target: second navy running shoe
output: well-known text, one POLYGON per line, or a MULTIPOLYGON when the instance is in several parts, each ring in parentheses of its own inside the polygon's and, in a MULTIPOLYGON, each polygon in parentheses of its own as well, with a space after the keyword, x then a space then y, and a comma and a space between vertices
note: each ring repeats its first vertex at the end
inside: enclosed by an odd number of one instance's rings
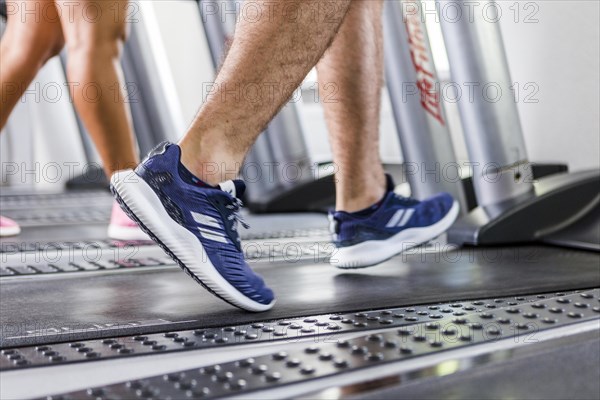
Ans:
POLYGON ((241 180, 227 181, 217 186, 211 186, 194 177, 180 162, 181 150, 177 144, 162 143, 134 170, 119 171, 111 179, 111 190, 124 211, 156 242, 170 255, 185 272, 215 295, 233 305, 248 311, 261 312, 272 308, 275 302, 273 293, 265 284, 262 278, 253 272, 244 259, 237 225, 244 222, 240 218, 241 197, 246 187, 241 180))
POLYGON ((442 193, 423 201, 402 197, 395 193, 392 179, 388 174, 387 179, 387 192, 381 201, 368 209, 355 213, 336 211, 329 214, 331 232, 336 250, 329 262, 336 267, 346 269, 367 267, 381 263, 408 249, 430 241, 446 231, 453 224, 459 213, 459 205, 448 193, 442 193))

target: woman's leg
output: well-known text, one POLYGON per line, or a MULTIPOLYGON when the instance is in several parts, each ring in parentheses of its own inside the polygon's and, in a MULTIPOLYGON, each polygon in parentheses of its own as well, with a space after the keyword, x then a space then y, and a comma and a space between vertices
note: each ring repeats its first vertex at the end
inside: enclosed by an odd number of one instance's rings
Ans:
MULTIPOLYGON (((9 1, 7 5, 9 12, 6 30, 0 42, 0 86, 1 90, 0 109, 0 130, 4 127, 12 111, 22 95, 46 61, 59 53, 64 44, 61 26, 53 0, 40 0, 24 2, 9 1), (23 12, 26 6, 28 12, 23 12)), ((0 237, 10 236, 19 234, 21 230, 17 223, 8 218, 0 216, 0 237)))
POLYGON ((7 5, 9 12, 6 30, 0 42, 0 85, 1 89, 0 116, 0 130, 4 127, 13 109, 40 69, 48 59, 58 54, 64 45, 64 41, 59 17, 53 0, 17 1, 8 0, 7 5))
MULTIPOLYGON (((76 109, 95 143, 103 162, 105 171, 108 177, 119 170, 133 168, 138 164, 139 160, 135 147, 129 107, 127 103, 123 73, 119 61, 126 34, 127 0, 82 0, 78 2, 55 0, 58 7, 72 12, 62 14, 62 24, 68 52, 67 74, 76 109)), ((107 235, 113 239, 128 240, 145 240, 149 238, 124 213, 115 202, 107 235)))
POLYGON ((121 52, 126 36, 127 0, 83 0, 76 2, 61 0, 56 0, 57 6, 63 11, 61 20, 68 52, 67 76, 70 83, 76 109, 95 143, 103 162, 108 177, 118 170, 136 167, 139 160, 134 144, 130 113, 126 100, 123 76, 119 61, 121 52))

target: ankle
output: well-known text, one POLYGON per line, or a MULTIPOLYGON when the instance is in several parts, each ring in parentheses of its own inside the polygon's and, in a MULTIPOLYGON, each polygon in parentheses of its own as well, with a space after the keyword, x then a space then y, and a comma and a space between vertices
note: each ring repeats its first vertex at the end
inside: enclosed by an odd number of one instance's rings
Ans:
POLYGON ((243 157, 232 154, 226 151, 226 147, 222 143, 217 146, 210 146, 208 142, 202 145, 189 141, 184 138, 179 145, 181 149, 181 162, 194 176, 211 185, 216 185, 221 182, 237 178, 240 170, 243 157))
POLYGON ((361 211, 373 206, 380 201, 381 201, 384 196, 383 192, 381 196, 365 196, 360 198, 344 199, 339 200, 341 201, 336 201, 336 211, 343 211, 349 213, 353 213, 361 211))
POLYGON ((336 210, 352 213, 361 211, 373 206, 382 200, 386 194, 386 191, 384 186, 373 185, 373 187, 364 190, 359 193, 352 193, 345 195, 340 195, 338 190, 338 194, 336 197, 336 210))

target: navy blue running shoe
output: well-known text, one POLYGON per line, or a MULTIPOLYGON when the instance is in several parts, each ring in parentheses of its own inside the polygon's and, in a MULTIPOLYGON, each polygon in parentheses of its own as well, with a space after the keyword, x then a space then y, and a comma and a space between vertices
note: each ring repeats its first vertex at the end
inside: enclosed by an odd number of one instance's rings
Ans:
POLYGON ((329 213, 330 227, 336 249, 329 262, 336 267, 344 269, 361 268, 376 265, 408 249, 427 242, 445 232, 453 223, 458 216, 459 206, 448 193, 442 193, 423 201, 419 201, 399 196, 393 191, 394 185, 391 177, 387 176, 387 193, 379 203, 368 209, 355 213, 338 211, 329 213))
POLYGON ((227 181, 217 186, 211 186, 194 177, 180 162, 181 151, 178 145, 162 142, 134 171, 128 170, 117 172, 111 179, 111 190, 124 211, 156 242, 169 254, 186 273, 216 296, 233 305, 248 311, 261 312, 272 308, 275 302, 273 293, 265 284, 261 277, 254 273, 245 261, 238 232, 238 223, 244 224, 240 217, 241 197, 246 187, 241 180, 227 181))

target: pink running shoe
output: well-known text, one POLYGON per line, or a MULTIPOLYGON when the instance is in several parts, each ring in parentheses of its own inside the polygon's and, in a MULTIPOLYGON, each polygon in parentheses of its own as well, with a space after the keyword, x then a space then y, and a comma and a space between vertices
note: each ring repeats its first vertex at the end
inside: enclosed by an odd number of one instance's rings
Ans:
POLYGON ((0 237, 14 236, 20 234, 21 230, 20 226, 14 221, 8 218, 0 216, 0 237))
POLYGON ((151 240, 138 226, 138 225, 127 216, 115 201, 113 205, 110 223, 108 229, 108 237, 117 240, 151 240))

